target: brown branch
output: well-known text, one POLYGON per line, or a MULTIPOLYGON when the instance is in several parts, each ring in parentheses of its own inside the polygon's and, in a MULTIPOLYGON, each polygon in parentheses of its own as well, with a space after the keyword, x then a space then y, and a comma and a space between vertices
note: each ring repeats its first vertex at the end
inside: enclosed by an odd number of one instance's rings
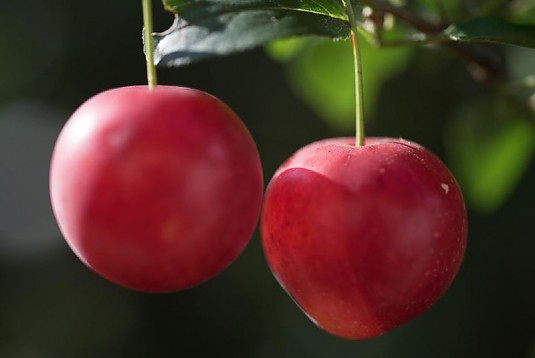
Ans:
MULTIPOLYGON (((462 59, 470 65, 470 69, 472 74, 477 81, 490 82, 503 74, 503 69, 500 63, 495 59, 473 50, 472 48, 459 43, 444 41, 438 44, 454 52, 462 59)), ((433 23, 402 7, 395 6, 384 0, 362 0, 362 3, 381 13, 389 13, 396 18, 422 33, 428 35, 435 35, 443 32, 450 24, 448 23, 433 23)))
POLYGON ((398 19, 404 22, 419 31, 428 34, 434 34, 439 33, 446 29, 449 24, 438 24, 432 23, 425 19, 404 8, 395 6, 384 0, 362 0, 363 3, 374 9, 385 13, 389 13, 398 19))

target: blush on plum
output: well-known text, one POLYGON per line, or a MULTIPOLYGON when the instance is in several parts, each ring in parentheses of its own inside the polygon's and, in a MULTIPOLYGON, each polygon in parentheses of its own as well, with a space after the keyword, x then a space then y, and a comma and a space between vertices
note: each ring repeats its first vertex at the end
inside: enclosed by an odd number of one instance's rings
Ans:
POLYGON ((349 339, 358 339, 375 337, 414 318, 428 309, 445 293, 459 270, 466 246, 467 230, 466 210, 461 192, 455 180, 444 164, 424 147, 408 141, 388 138, 367 138, 365 146, 355 147, 353 138, 333 138, 313 143, 299 150, 278 169, 271 181, 265 194, 261 229, 265 255, 275 277, 309 317, 319 326, 332 334, 349 339))
POLYGON ((102 93, 86 101, 70 118, 58 138, 51 163, 50 178, 51 199, 56 218, 67 242, 82 261, 99 274, 120 285, 140 291, 163 292, 180 290, 194 286, 216 275, 237 258, 249 241, 258 220, 263 192, 262 168, 256 146, 248 131, 237 115, 218 99, 203 92, 186 88, 162 86, 150 89, 146 86, 116 88, 102 93))

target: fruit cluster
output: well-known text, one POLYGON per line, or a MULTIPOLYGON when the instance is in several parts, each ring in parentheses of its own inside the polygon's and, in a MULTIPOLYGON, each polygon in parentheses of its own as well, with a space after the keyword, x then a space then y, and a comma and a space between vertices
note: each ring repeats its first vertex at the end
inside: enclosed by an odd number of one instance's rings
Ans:
POLYGON ((50 186, 53 209, 62 232, 74 252, 87 266, 111 281, 134 290, 150 292, 169 292, 192 287, 218 274, 237 258, 249 242, 262 210, 261 232, 266 258, 276 278, 311 319, 321 327, 338 336, 354 339, 374 337, 415 317, 430 307, 448 288, 458 271, 465 251, 467 231, 466 212, 459 186, 443 163, 423 147, 404 140, 384 138, 368 138, 364 146, 355 146, 355 139, 341 138, 325 140, 303 147, 279 168, 267 188, 262 209, 263 177, 260 159, 252 137, 237 115, 218 99, 203 92, 185 88, 161 86, 153 88, 138 86, 109 90, 89 99, 71 117, 58 138, 51 163, 50 186))

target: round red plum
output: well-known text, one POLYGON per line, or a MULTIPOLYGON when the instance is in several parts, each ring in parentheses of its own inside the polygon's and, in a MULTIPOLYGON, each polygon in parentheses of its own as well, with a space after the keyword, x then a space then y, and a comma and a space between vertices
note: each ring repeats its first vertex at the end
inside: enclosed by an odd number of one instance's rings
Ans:
POLYGON ((264 251, 271 270, 278 281, 313 322, 330 333, 347 339, 361 339, 375 337, 414 318, 428 309, 445 293, 459 270, 465 251, 467 236, 467 216, 462 194, 453 176, 438 158, 420 145, 405 140, 388 138, 368 138, 364 146, 356 147, 354 138, 334 138, 313 143, 299 150, 278 169, 271 181, 265 194, 261 228, 264 251))
POLYGON ((50 178, 51 201, 57 221, 66 240, 77 256, 89 267, 110 281, 131 289, 149 292, 166 292, 186 289, 205 281, 218 274, 237 258, 249 242, 259 217, 263 192, 263 174, 258 152, 252 137, 238 116, 222 102, 209 94, 189 88, 162 86, 150 89, 145 85, 113 89, 96 95, 83 104, 69 119, 58 138, 51 161, 50 178))

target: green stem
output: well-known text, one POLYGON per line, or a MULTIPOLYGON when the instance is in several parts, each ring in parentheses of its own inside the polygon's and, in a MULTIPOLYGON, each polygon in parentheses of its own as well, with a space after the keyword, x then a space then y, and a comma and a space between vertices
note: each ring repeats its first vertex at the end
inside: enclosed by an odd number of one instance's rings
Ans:
POLYGON ((351 30, 351 35, 354 61, 355 83, 355 93, 356 99, 355 103, 356 107, 356 131, 355 146, 363 146, 365 141, 364 104, 363 106, 364 99, 363 95, 362 70, 358 32, 358 25, 352 5, 350 0, 343 0, 346 10, 351 30))
POLYGON ((147 77, 149 88, 152 89, 157 86, 157 76, 156 69, 154 63, 154 43, 152 35, 153 31, 152 0, 142 0, 143 11, 144 29, 144 34, 145 48, 147 68, 147 77))

